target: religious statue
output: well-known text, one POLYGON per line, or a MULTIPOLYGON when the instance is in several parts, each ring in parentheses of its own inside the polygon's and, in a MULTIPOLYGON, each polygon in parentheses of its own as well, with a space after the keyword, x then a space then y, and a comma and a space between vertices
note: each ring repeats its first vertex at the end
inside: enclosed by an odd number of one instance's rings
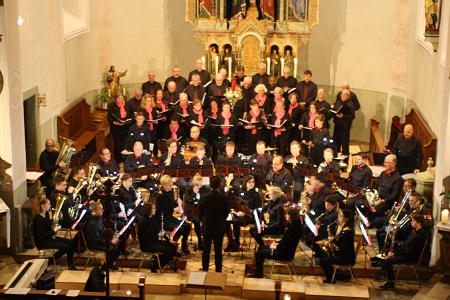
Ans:
POLYGON ((246 14, 246 0, 232 0, 232 19, 244 19, 246 14))
POLYGON ((439 23, 439 9, 438 0, 426 0, 425 3, 425 12, 426 26, 425 31, 428 32, 433 32, 438 31, 439 23))
POLYGON ((274 0, 261 0, 261 2, 260 6, 261 10, 264 15, 264 17, 270 20, 275 20, 275 5, 274 0))
POLYGON ((280 63, 278 51, 277 49, 272 49, 272 52, 270 58, 271 67, 270 65, 271 73, 271 75, 278 76, 280 75, 280 70, 279 61, 280 63))
POLYGON ((115 71, 115 68, 112 64, 107 74, 107 80, 108 86, 111 91, 111 95, 114 96, 117 92, 119 87, 120 77, 122 77, 126 75, 127 71, 121 72, 115 71))
POLYGON ((229 47, 225 47, 224 50, 223 58, 222 63, 222 68, 228 68, 228 63, 229 65, 228 61, 231 57, 230 47, 229 49, 229 47))
POLYGON ((290 48, 285 50, 284 65, 285 67, 289 67, 292 74, 294 67, 294 63, 290 48))
MULTIPOLYGON (((215 74, 218 72, 218 63, 216 64, 216 57, 218 57, 217 48, 216 46, 212 46, 211 48, 210 46, 210 63, 212 72, 210 73, 215 74)), ((217 61, 218 62, 218 58, 217 61)))

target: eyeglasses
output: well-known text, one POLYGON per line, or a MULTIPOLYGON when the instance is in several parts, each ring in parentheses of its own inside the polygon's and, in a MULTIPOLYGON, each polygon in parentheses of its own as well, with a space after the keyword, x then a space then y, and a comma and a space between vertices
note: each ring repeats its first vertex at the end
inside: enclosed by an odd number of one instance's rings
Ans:
POLYGON ((111 153, 102 153, 102 155, 111 155, 111 153))

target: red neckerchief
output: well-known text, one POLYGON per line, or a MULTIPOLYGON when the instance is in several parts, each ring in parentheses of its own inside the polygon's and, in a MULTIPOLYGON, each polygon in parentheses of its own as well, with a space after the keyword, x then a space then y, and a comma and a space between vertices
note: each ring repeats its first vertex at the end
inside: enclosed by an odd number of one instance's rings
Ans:
POLYGON ((227 154, 226 158, 227 160, 232 159, 233 159, 233 156, 228 156, 227 154))
POLYGON ((191 138, 191 141, 196 142, 198 142, 198 139, 191 138))
POLYGON ((194 109, 193 108, 193 112, 198 116, 198 123, 203 125, 204 120, 203 115, 203 110, 201 109, 198 111, 194 109))
POLYGON ((316 127, 315 130, 318 131, 322 132, 322 128, 320 128, 316 127))
MULTIPOLYGON (((277 118, 276 117, 275 124, 273 125, 279 126, 281 125, 281 121, 285 114, 284 110, 282 113, 278 113, 278 110, 277 112, 276 110, 275 115, 277 118)), ((274 134, 275 137, 279 137, 277 136, 281 135, 281 131, 279 129, 275 129, 274 134)))
POLYGON ((218 108, 215 109, 211 108, 212 116, 213 118, 217 118, 218 108))
POLYGON ((125 107, 125 102, 121 104, 119 104, 116 100, 115 103, 120 109, 120 117, 122 118, 126 118, 127 116, 126 109, 125 111, 124 105, 125 107))
POLYGON ((144 126, 140 126, 136 125, 136 129, 142 129, 143 127, 144 126))
POLYGON ((331 162, 326 162, 327 167, 328 166, 331 166, 331 162))
POLYGON ((257 155, 257 158, 259 159, 263 159, 266 157, 263 155, 257 155))
POLYGON ((177 140, 177 131, 179 128, 179 124, 176 124, 178 125, 174 128, 170 125, 169 124, 169 128, 171 132, 171 137, 176 140, 177 140))
POLYGON ((288 112, 291 118, 292 118, 292 114, 293 110, 294 109, 299 106, 298 102, 297 102, 293 105, 291 104, 288 112))
POLYGON ((412 138, 404 138, 404 140, 408 142, 412 141, 412 138))
POLYGON ((264 93, 260 100, 259 95, 258 93, 255 97, 255 100, 259 101, 258 102, 258 106, 261 107, 264 105, 267 97, 267 95, 265 94, 264 93))
POLYGON ((136 161, 137 160, 142 158, 142 155, 138 156, 135 156, 136 161))
MULTIPOLYGON (((224 124, 222 125, 230 125, 230 121, 229 121, 231 117, 232 113, 230 111, 227 115, 225 112, 222 112, 221 115, 224 119, 224 124)), ((229 126, 228 128, 223 128, 222 131, 224 135, 227 135, 228 134, 230 129, 229 130, 229 126)))
POLYGON ((183 114, 186 114, 184 115, 188 114, 187 107, 188 109, 188 103, 185 103, 187 104, 183 106, 183 104, 182 106, 180 102, 180 107, 182 108, 183 114))
POLYGON ((173 153, 172 156, 175 157, 176 157, 177 153, 173 153))
POLYGON ((314 188, 314 193, 316 193, 320 192, 320 189, 316 188, 314 188))
MULTIPOLYGON (((250 115, 252 116, 251 121, 252 122, 257 122, 257 117, 258 117, 260 113, 260 109, 259 108, 256 114, 252 111, 254 110, 250 110, 250 115)), ((257 129, 256 128, 252 128, 252 135, 257 133, 257 129)))
POLYGON ((363 169, 363 167, 358 165, 357 168, 362 171, 363 169))
POLYGON ((391 175, 391 173, 390 173, 386 171, 385 170, 385 174, 390 177, 391 175))
POLYGON ((274 175, 277 175, 281 173, 278 171, 274 171, 274 175))
MULTIPOLYGON (((152 108, 151 106, 149 107, 145 107, 146 111, 147 111, 149 116, 149 120, 153 120, 152 112, 152 108)), ((151 122, 150 121, 149 126, 149 127, 152 132, 154 128, 153 127, 153 123, 151 122)))
POLYGON ((318 116, 318 113, 317 112, 314 114, 310 112, 308 113, 310 118, 308 124, 309 126, 307 127, 313 128, 315 124, 315 122, 314 121, 316 116, 318 116))
POLYGON ((111 161, 107 161, 109 162, 104 162, 104 165, 110 165, 111 163, 111 161))
POLYGON ((162 99, 158 99, 157 98, 156 103, 161 105, 161 108, 164 112, 166 109, 166 105, 165 101, 162 100, 162 99))

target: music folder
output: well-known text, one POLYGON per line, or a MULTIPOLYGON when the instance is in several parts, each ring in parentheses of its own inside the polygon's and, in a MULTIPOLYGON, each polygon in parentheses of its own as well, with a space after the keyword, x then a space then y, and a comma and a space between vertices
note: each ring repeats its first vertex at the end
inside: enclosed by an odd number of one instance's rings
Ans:
POLYGON ((258 215, 257 209, 254 209, 253 211, 253 215, 255 219, 255 223, 259 234, 261 233, 261 226, 258 215))
POLYGON ((318 234, 318 229, 315 224, 311 221, 310 217, 306 214, 305 213, 304 218, 305 222, 308 227, 314 235, 315 236, 319 235, 318 234))
POLYGON ((133 222, 134 221, 136 216, 134 216, 131 218, 130 219, 126 225, 124 226, 123 227, 120 231, 119 234, 121 236, 133 222))
POLYGON ((362 223, 363 222, 359 222, 359 226, 361 231, 362 232, 364 237, 366 241, 369 246, 372 246, 372 242, 371 237, 367 235, 367 233, 366 229, 362 223))
POLYGON ((173 241, 173 237, 176 233, 181 227, 183 225, 187 218, 188 217, 184 216, 179 225, 175 228, 174 228, 170 234, 170 237, 173 241))
POLYGON ((266 126, 272 127, 278 129, 282 128, 284 124, 285 124, 287 120, 286 119, 279 125, 275 125, 269 124, 266 126))

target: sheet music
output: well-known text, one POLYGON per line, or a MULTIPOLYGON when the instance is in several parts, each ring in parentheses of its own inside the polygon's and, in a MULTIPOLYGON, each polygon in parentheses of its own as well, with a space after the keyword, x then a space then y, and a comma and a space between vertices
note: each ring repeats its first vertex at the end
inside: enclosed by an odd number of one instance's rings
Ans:
POLYGON ((364 237, 366 241, 369 246, 372 246, 372 241, 370 236, 368 236, 365 228, 363 224, 361 223, 363 222, 359 222, 360 229, 363 234, 364 237))
POLYGON ((10 288, 4 293, 7 294, 11 294, 24 295, 28 294, 28 292, 32 289, 30 288, 10 288))
POLYGON ((257 227, 258 233, 261 233, 261 226, 257 212, 256 208, 254 211, 253 209, 253 213, 255 220, 255 222, 257 227))
POLYGON ((318 229, 315 225, 311 220, 307 214, 306 213, 304 217, 305 221, 305 222, 308 227, 314 235, 315 236, 319 235, 318 234, 318 229))
POLYGON ((134 220, 136 216, 133 216, 128 222, 121 230, 119 233, 119 235, 122 235, 125 231, 130 225, 134 220))
POLYGON ((77 297, 79 295, 80 291, 81 290, 69 290, 66 295, 68 297, 77 297))
POLYGON ((277 126, 279 125, 276 125, 268 124, 269 127, 278 128, 284 127, 283 126, 286 122, 286 120, 285 120, 280 124, 282 125, 277 126))
POLYGON ((186 284, 197 285, 202 285, 205 283, 207 272, 191 272, 186 283, 186 284))
POLYGON ((359 206, 355 206, 358 213, 361 219, 367 227, 369 227, 369 223, 367 218, 362 214, 358 207, 359 206))
POLYGON ((74 230, 77 226, 85 214, 86 214, 87 210, 82 210, 81 214, 77 221, 72 225, 71 229, 74 230))

